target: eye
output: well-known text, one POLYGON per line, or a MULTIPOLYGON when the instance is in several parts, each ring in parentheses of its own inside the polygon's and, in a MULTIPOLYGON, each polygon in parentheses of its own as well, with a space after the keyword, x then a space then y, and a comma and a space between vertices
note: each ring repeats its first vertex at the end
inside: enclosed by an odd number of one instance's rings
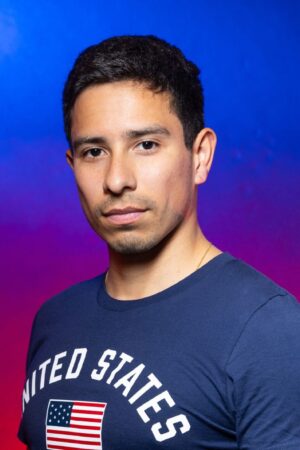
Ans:
POLYGON ((87 150, 83 152, 84 157, 86 157, 95 158, 101 155, 102 151, 102 149, 100 148, 92 148, 87 150))
POLYGON ((144 141, 139 144, 138 143, 138 147, 142 149, 143 150, 153 150, 159 145, 156 142, 148 140, 149 141, 144 141))

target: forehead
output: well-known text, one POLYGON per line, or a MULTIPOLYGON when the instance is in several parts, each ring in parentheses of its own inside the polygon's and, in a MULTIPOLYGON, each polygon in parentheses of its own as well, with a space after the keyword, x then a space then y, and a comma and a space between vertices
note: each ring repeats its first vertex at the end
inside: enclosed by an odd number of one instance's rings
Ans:
POLYGON ((100 128, 102 132, 120 131, 124 132, 125 129, 147 126, 151 123, 161 124, 162 126, 171 128, 181 127, 181 123, 171 107, 171 97, 169 93, 165 92, 155 92, 150 89, 144 84, 132 81, 122 81, 90 86, 80 93, 75 102, 71 115, 72 123, 71 132, 72 136, 82 133, 82 129, 86 133, 93 133, 100 128))
POLYGON ((134 96, 142 101, 150 101, 167 103, 170 107, 171 101, 171 94, 166 91, 156 91, 155 89, 151 89, 146 83, 133 80, 122 80, 124 81, 119 81, 97 84, 91 85, 84 89, 77 97, 74 104, 74 107, 80 102, 93 99, 91 98, 99 97, 106 98, 106 100, 112 100, 116 97, 134 96))

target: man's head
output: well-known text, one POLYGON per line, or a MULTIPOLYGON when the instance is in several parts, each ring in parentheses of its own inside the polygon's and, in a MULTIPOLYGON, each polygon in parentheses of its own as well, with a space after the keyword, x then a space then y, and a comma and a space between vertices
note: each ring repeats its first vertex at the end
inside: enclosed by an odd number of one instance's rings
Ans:
POLYGON ((203 101, 203 91, 198 76, 200 72, 196 65, 186 59, 179 49, 154 36, 120 36, 105 40, 84 50, 78 57, 65 85, 63 96, 64 125, 67 138, 71 146, 72 109, 79 94, 89 86, 120 81, 132 80, 142 83, 155 92, 167 92, 170 97, 170 106, 181 122, 183 128, 186 147, 191 148, 197 134, 204 126, 203 101))
POLYGON ((194 65, 186 61, 180 51, 154 37, 132 37, 110 39, 88 49, 79 56, 67 81, 64 94, 65 125, 70 147, 66 155, 74 173, 84 211, 92 227, 108 244, 110 249, 120 254, 144 254, 181 236, 182 244, 194 234, 197 226, 197 185, 205 181, 212 162, 216 139, 213 131, 203 127, 202 100, 202 91, 197 77, 198 71, 194 65))

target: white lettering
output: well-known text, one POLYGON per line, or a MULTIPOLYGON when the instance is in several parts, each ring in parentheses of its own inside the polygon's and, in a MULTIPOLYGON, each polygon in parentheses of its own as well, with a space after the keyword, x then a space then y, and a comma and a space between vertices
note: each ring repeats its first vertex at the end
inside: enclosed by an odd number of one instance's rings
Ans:
POLYGON ((51 359, 48 359, 39 366, 39 370, 41 370, 40 381, 40 389, 43 389, 45 385, 45 378, 46 370, 47 366, 51 363, 51 359))
POLYGON ((179 428, 180 432, 183 434, 189 431, 191 427, 189 422, 186 416, 182 414, 170 418, 166 421, 166 425, 168 429, 168 431, 164 433, 161 433, 160 431, 162 427, 161 423, 159 422, 155 424, 151 427, 151 430, 155 438, 158 442, 161 442, 174 437, 177 433, 176 429, 174 425, 177 423, 181 423, 181 426, 179 428))
POLYGON ((87 348, 78 348, 80 349, 75 349, 72 356, 65 378, 68 379, 76 379, 79 375, 82 369, 86 356, 87 352, 87 348), (76 364, 77 364, 77 368, 73 371, 76 364))
POLYGON ((140 389, 128 400, 130 404, 132 404, 136 402, 136 400, 137 400, 153 387, 159 388, 163 385, 162 384, 153 373, 152 373, 148 375, 148 379, 150 380, 147 384, 140 389))
POLYGON ((36 371, 35 369, 32 375, 31 384, 31 398, 35 395, 36 391, 36 371))
MULTIPOLYGON (((162 384, 158 378, 152 373, 143 375, 145 370, 145 366, 142 362, 131 369, 134 358, 123 352, 119 355, 116 350, 106 349, 102 354, 95 369, 91 369, 90 378, 98 381, 106 379, 106 383, 121 391, 122 395, 127 398, 130 405, 134 404, 139 400, 139 405, 143 400, 141 398, 153 388, 157 390, 162 388, 162 384), (141 387, 135 392, 134 387, 137 383, 141 387), (136 383, 141 379, 144 381, 136 383), (130 369, 126 368, 126 363, 130 369)), ((88 348, 74 348, 72 354, 66 351, 55 355, 54 358, 50 358, 40 364, 39 369, 35 369, 26 381, 22 396, 22 404, 23 412, 30 401, 37 393, 38 389, 43 390, 47 381, 50 385, 63 379, 63 375, 65 380, 77 379, 80 375, 87 357, 88 348), (68 360, 62 361, 69 354, 68 360)), ((176 415, 168 419, 164 422, 155 422, 154 414, 160 412, 167 402, 168 407, 175 407, 175 402, 168 391, 164 390, 158 394, 154 391, 156 395, 135 409, 144 423, 150 423, 152 433, 157 442, 162 442, 175 437, 179 433, 183 434, 189 431, 191 427, 187 417, 183 414, 176 415)))
POLYGON ((106 357, 113 361, 116 355, 116 351, 114 350, 106 349, 108 350, 104 351, 101 357, 98 362, 98 366, 103 369, 99 372, 95 369, 93 370, 91 374, 91 378, 98 381, 102 380, 107 370, 110 366, 110 362, 105 362, 106 357))
POLYGON ((156 413, 160 411, 161 409, 159 403, 161 400, 165 400, 171 408, 172 407, 176 404, 175 403, 168 391, 163 391, 163 392, 159 394, 155 397, 151 399, 139 407, 138 406, 137 411, 140 416, 145 423, 146 423, 150 420, 149 416, 145 413, 145 410, 152 408, 156 413))
POLYGON ((29 402, 30 398, 29 385, 29 379, 27 379, 26 384, 23 390, 22 400, 23 408, 23 412, 25 408, 25 405, 29 402))
POLYGON ((56 355, 55 355, 54 359, 53 364, 50 375, 49 384, 51 384, 61 380, 62 378, 62 374, 56 375, 56 372, 60 370, 62 367, 62 363, 58 363, 59 360, 67 355, 67 352, 65 351, 56 355))
POLYGON ((145 366, 144 364, 141 364, 137 366, 137 367, 121 378, 114 384, 114 387, 117 388, 122 385, 126 387, 123 391, 122 395, 126 397, 142 372, 144 370, 145 366))
POLYGON ((114 378, 115 376, 122 368, 127 362, 132 362, 133 359, 134 358, 129 355, 125 353, 122 352, 122 354, 120 356, 121 361, 117 367, 111 372, 110 376, 107 380, 107 384, 110 384, 114 378))

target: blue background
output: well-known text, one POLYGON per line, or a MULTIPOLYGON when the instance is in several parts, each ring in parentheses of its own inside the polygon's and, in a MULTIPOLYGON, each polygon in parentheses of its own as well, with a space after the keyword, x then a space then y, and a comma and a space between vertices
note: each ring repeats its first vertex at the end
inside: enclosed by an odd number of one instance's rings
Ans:
POLYGON ((84 48, 112 35, 129 34, 155 34, 180 47, 201 69, 205 95, 206 124, 216 130, 219 141, 214 164, 208 182, 200 188, 199 205, 199 220, 205 234, 219 247, 245 260, 300 297, 298 274, 300 255, 299 233, 300 215, 299 204, 300 188, 299 177, 300 159, 298 147, 299 137, 300 1, 231 1, 116 1, 32 1, 2 0, 0 4, 0 62, 1 72, 0 95, 0 129, 1 155, 0 178, 1 210, 1 326, 3 351, 0 386, 5 386, 3 401, 7 407, 0 423, 1 445, 12 450, 23 448, 16 440, 15 435, 21 409, 20 394, 24 380, 24 362, 32 318, 37 308, 45 299, 71 284, 100 272, 107 266, 107 256, 105 246, 87 225, 80 208, 72 175, 65 162, 66 143, 62 128, 61 93, 65 79, 78 53, 84 48))

